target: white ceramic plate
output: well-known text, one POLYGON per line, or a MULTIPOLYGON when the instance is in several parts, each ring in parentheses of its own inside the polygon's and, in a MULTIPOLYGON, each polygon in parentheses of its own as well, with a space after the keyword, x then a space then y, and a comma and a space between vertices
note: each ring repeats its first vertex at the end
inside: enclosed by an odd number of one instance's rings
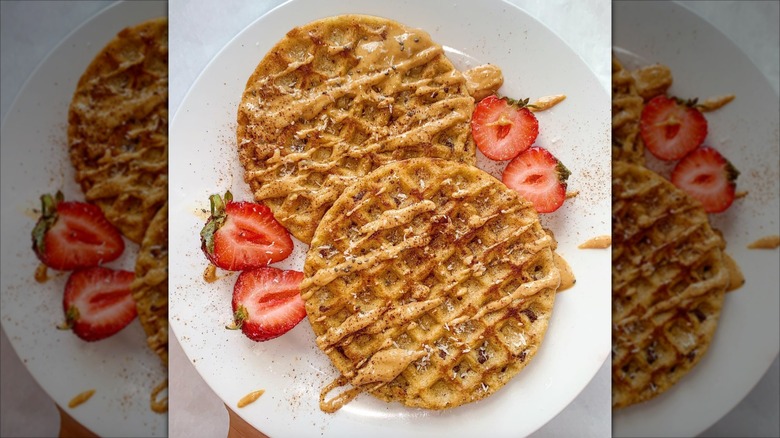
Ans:
MULTIPOLYGON (((101 436, 167 436, 166 416, 152 412, 149 406, 149 393, 168 376, 158 357, 148 349, 142 326, 136 321, 113 337, 93 343, 83 342, 70 332, 57 330, 55 326, 63 321, 62 296, 68 274, 49 270, 50 280, 42 284, 35 282, 33 275, 39 263, 31 248, 31 231, 37 218, 32 209, 40 209, 39 195, 62 190, 67 199, 84 199, 74 180, 74 172, 67 155, 67 110, 78 79, 99 50, 124 27, 168 13, 164 2, 118 3, 103 10, 72 33, 37 67, 17 96, 2 124, 2 238, 0 242, 2 258, 2 325, 19 357, 46 392, 77 421, 101 436), (73 396, 89 389, 96 389, 95 395, 89 401, 73 409, 66 408, 73 396)), ((133 271, 137 245, 128 242, 123 257, 107 266, 133 271)))
MULTIPOLYGON (((271 436, 300 436, 316 434, 326 436, 473 436, 487 432, 492 436, 528 435, 556 415, 585 387, 608 355, 610 344, 610 250, 579 250, 576 246, 591 237, 610 233, 610 123, 608 94, 578 56, 544 26, 515 7, 499 1, 480 2, 344 0, 329 2, 302 0, 284 4, 247 27, 216 56, 194 84, 176 114, 171 127, 171 252, 177 255, 171 263, 170 323, 190 361, 220 398, 253 426, 271 436), (260 344, 250 341, 240 333, 223 328, 231 319, 231 294, 236 274, 227 274, 211 285, 202 280, 207 261, 201 252, 198 234, 206 219, 209 195, 230 189, 237 199, 251 200, 237 157, 235 142, 235 114, 247 79, 265 53, 290 29, 316 19, 342 13, 365 13, 391 18, 429 32, 460 68, 491 62, 502 68, 505 78, 504 95, 534 98, 563 92, 569 97, 554 109, 538 114, 541 133, 537 143, 555 153, 571 170, 570 187, 581 194, 544 220, 559 240, 559 252, 571 263, 578 280, 576 287, 559 295, 546 338, 534 361, 504 388, 484 401, 441 412, 410 409, 362 395, 334 414, 323 414, 318 407, 319 390, 337 375, 327 357, 316 348, 310 325, 306 320, 280 338, 260 344), (236 409, 237 400, 257 388, 266 390, 261 399, 244 408, 236 409)), ((296 242, 295 252, 278 267, 301 270, 306 246, 296 242)))
MULTIPOLYGON (((746 246, 760 237, 778 233, 779 190, 778 147, 778 96, 761 73, 732 42, 707 22, 680 5, 669 2, 615 2, 613 6, 613 41, 617 53, 630 67, 657 62, 670 66, 675 81, 669 93, 683 98, 696 97, 704 98, 729 94, 736 94, 736 100, 717 111, 706 113, 710 132, 704 143, 719 150, 741 171, 738 181, 738 190, 748 190, 749 196, 735 203, 727 212, 710 216, 714 226, 724 232, 728 251, 742 269, 747 281, 741 289, 727 295, 718 329, 707 354, 697 366, 674 387, 654 400, 616 412, 613 417, 614 436, 694 436, 702 432, 734 407, 761 378, 778 353, 779 337, 778 250, 748 250, 746 246)), ((663 173, 669 170, 654 160, 652 164, 663 173)))

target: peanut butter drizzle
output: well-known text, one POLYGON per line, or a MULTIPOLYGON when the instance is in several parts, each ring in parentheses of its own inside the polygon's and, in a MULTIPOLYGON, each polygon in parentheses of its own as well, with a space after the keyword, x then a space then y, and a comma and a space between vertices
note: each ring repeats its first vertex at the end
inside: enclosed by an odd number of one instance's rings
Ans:
POLYGON ((155 412, 160 413, 164 413, 168 411, 168 398, 167 394, 163 397, 159 397, 168 387, 168 379, 166 378, 160 383, 154 387, 150 395, 150 403, 151 409, 155 412))
POLYGON ((752 249, 774 249, 780 247, 780 235, 770 235, 758 239, 747 246, 747 248, 752 249))
POLYGON ((553 260, 555 265, 558 269, 560 273, 560 285, 557 291, 560 292, 564 291, 572 287, 576 283, 576 279, 572 269, 565 259, 557 253, 553 251, 553 260))
POLYGON ((218 278, 216 274, 216 266, 213 264, 209 263, 205 269, 203 274, 203 278, 206 283, 211 283, 215 282, 218 278))
MULTIPOLYGON (((384 161, 383 151, 414 147, 432 141, 435 134, 469 121, 473 98, 467 95, 456 95, 427 106, 425 110, 410 115, 404 132, 395 132, 396 128, 388 126, 373 126, 371 136, 358 147, 327 131, 330 124, 341 122, 352 115, 332 103, 344 96, 354 96, 355 100, 375 102, 378 107, 393 108, 393 98, 386 96, 404 92, 415 94, 435 93, 443 87, 465 87, 465 78, 457 71, 431 78, 421 78, 410 84, 401 80, 407 72, 444 56, 443 48, 434 44, 424 31, 404 28, 383 27, 375 32, 382 40, 357 41, 349 46, 333 46, 328 49, 335 55, 349 49, 358 63, 349 69, 357 75, 343 75, 324 80, 322 84, 309 90, 293 89, 267 101, 250 99, 242 101, 242 110, 248 114, 264 114, 263 120, 267 121, 266 131, 286 129, 300 118, 309 120, 293 135, 300 140, 315 136, 323 140, 317 143, 327 146, 328 158, 323 163, 322 147, 313 146, 297 153, 282 149, 270 151, 264 167, 245 171, 245 179, 263 182, 252 191, 256 200, 293 196, 304 187, 311 171, 321 174, 331 174, 305 197, 308 202, 307 211, 315 213, 327 208, 345 188, 355 181, 355 177, 341 175, 340 167, 345 159, 360 158, 377 152, 384 161), (375 87, 383 88, 383 93, 374 92, 375 87)), ((285 71, 263 78, 253 89, 276 88, 275 81, 296 69, 305 69, 316 61, 310 54, 289 65, 285 71)), ((281 220, 295 222, 300 213, 282 209, 281 220)), ((248 143, 253 135, 247 135, 241 142, 248 143)))
POLYGON ((712 97, 705 100, 701 102, 696 105, 699 110, 703 112, 708 112, 716 110, 724 106, 734 100, 735 95, 726 95, 724 96, 712 97))
POLYGON ((475 67, 462 73, 466 80, 466 86, 469 94, 477 101, 497 92, 503 83, 503 76, 501 71, 498 67, 488 64, 475 67))
POLYGON ((534 102, 528 107, 530 111, 534 112, 538 112, 543 111, 549 109, 553 107, 564 100, 565 100, 566 96, 562 94, 558 95, 554 95, 542 97, 538 99, 534 102))
POLYGON ((68 406, 70 408, 74 408, 84 403, 90 399, 96 391, 94 389, 90 389, 79 394, 74 397, 69 401, 68 406))
POLYGON ((49 278, 47 274, 48 274, 48 269, 46 265, 42 263, 40 263, 37 267, 34 274, 34 277, 37 283, 45 283, 49 278))
MULTIPOLYGON (((412 301, 392 308, 388 305, 380 305, 370 310, 351 315, 338 326, 330 328, 316 340, 319 347, 326 353, 339 345, 349 344, 357 332, 371 334, 391 330, 395 327, 414 324, 421 315, 444 303, 441 290, 455 287, 492 259, 491 255, 505 248, 507 240, 514 241, 534 224, 530 223, 510 231, 477 257, 469 256, 462 261, 471 269, 460 271, 460 277, 434 285, 430 288, 416 284, 422 290, 416 300, 429 296, 438 297, 425 301, 412 301)), ((427 244, 427 235, 434 222, 455 236, 455 243, 463 236, 469 235, 499 215, 510 215, 520 208, 516 205, 508 208, 493 204, 479 215, 461 219, 458 224, 448 216, 458 199, 486 195, 482 192, 490 184, 475 184, 466 189, 461 189, 450 180, 444 180, 441 185, 451 189, 449 202, 443 204, 434 217, 440 220, 427 220, 420 235, 411 237, 398 244, 387 246, 370 256, 356 257, 348 255, 354 245, 343 252, 344 262, 326 270, 321 269, 305 280, 300 289, 309 289, 309 284, 326 285, 345 272, 368 269, 380 262, 397 256, 406 249, 427 244), (411 245, 404 245, 415 239, 420 239, 411 245)), ((324 412, 333 412, 349 402, 362 392, 377 389, 393 380, 413 362, 430 353, 423 350, 407 350, 386 342, 370 351, 352 370, 347 370, 321 391, 320 406, 324 412), (327 401, 326 395, 337 388, 348 384, 353 386, 327 401)), ((544 279, 526 282, 499 300, 493 301, 477 310, 465 307, 448 324, 459 324, 469 320, 476 320, 520 302, 544 289, 555 290, 561 285, 560 270, 567 274, 562 289, 570 288, 575 280, 568 264, 556 254, 561 261, 555 265, 562 268, 544 279)), ((369 236, 379 230, 401 227, 412 222, 416 216, 438 209, 434 202, 424 200, 401 208, 385 211, 376 219, 361 226, 359 232, 369 236)), ((510 257, 511 253, 498 255, 503 263, 522 265, 543 248, 553 246, 553 237, 544 232, 537 240, 524 243, 522 251, 510 257)), ((450 256, 445 250, 431 255, 430 263, 441 263, 450 256)), ((342 253, 319 246, 320 256, 329 258, 342 253)), ((355 206, 347 212, 347 216, 359 207, 355 206)), ((420 191, 426 190, 424 184, 420 182, 420 191)), ((355 203, 367 202, 361 198, 355 203)))
POLYGON ((730 256, 724 252, 723 257, 724 264, 728 272, 730 281, 727 287, 726 292, 730 292, 735 290, 741 287, 745 283, 745 279, 738 265, 734 259, 730 256))
POLYGON ((265 391, 264 389, 260 389, 249 393, 241 398, 237 403, 237 408, 242 408, 254 402, 258 399, 263 395, 265 391))
POLYGON ((610 247, 612 242, 612 237, 609 235, 602 235, 589 239, 578 246, 579 249, 605 249, 610 247))
POLYGON ((308 288, 308 283, 313 283, 320 287, 328 284, 340 275, 339 272, 348 272, 352 270, 364 270, 373 266, 382 261, 394 258, 400 253, 410 248, 420 247, 430 243, 431 236, 414 236, 399 244, 385 249, 378 255, 370 255, 359 257, 355 257, 353 260, 344 262, 331 269, 318 271, 314 276, 305 279, 301 287, 303 289, 304 285, 308 288))
POLYGON ((335 412, 352 400, 365 390, 365 388, 359 387, 353 387, 344 391, 336 397, 326 401, 325 398, 329 392, 339 387, 345 386, 349 382, 347 378, 343 376, 340 376, 322 389, 320 395, 320 408, 323 412, 330 413, 335 412))
POLYGON ((393 348, 380 351, 371 356, 367 363, 357 370, 357 374, 351 379, 351 383, 355 386, 376 383, 387 383, 393 380, 410 364, 426 355, 425 350, 413 351, 400 348, 393 348))
POLYGON ((379 219, 366 224, 360 229, 361 234, 368 234, 402 225, 410 222, 416 215, 434 210, 437 207, 435 203, 429 200, 424 200, 420 202, 401 209, 388 210, 382 213, 379 219))

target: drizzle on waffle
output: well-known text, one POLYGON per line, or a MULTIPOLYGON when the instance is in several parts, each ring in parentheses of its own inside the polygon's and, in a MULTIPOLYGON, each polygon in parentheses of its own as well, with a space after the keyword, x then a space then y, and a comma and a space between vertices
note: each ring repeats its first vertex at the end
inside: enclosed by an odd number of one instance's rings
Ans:
POLYGON ((84 192, 86 200, 100 207, 108 220, 133 242, 140 243, 150 221, 167 199, 167 148, 168 144, 167 131, 168 77, 167 18, 158 18, 122 30, 94 59, 80 78, 69 108, 68 140, 70 159, 76 171, 76 179, 84 192))
POLYGON ((426 33, 383 18, 359 15, 343 15, 319 20, 292 30, 267 53, 248 80, 238 111, 237 144, 246 179, 256 200, 269 206, 277 219, 300 241, 309 243, 320 219, 340 194, 360 177, 389 162, 416 157, 436 157, 474 165, 476 157, 469 124, 474 106, 463 75, 454 68, 439 45, 434 43, 426 33))
POLYGON ((671 387, 697 364, 706 352, 715 332, 729 279, 723 260, 724 241, 710 226, 707 215, 700 205, 661 176, 641 166, 615 161, 612 174, 613 246, 612 284, 613 290, 613 340, 612 373, 613 408, 620 408, 653 398, 671 387))
POLYGON ((336 410, 364 391, 386 401, 397 401, 416 408, 445 409, 478 400, 496 392, 527 365, 542 344, 561 277, 553 262, 553 238, 543 230, 533 206, 490 175, 472 166, 439 159, 418 158, 395 162, 379 168, 345 190, 324 217, 316 231, 305 264, 301 291, 318 344, 342 375, 321 391, 321 408, 328 413, 336 410), (352 386, 327 401, 328 392, 344 385, 352 386))

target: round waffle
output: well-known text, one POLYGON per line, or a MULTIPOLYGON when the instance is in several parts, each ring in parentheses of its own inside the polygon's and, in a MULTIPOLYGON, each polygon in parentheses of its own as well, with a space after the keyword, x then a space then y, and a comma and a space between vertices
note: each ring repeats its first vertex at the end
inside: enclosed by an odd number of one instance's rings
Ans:
POLYGON ((613 220, 613 351, 612 368, 613 408, 619 408, 653 398, 672 386, 697 364, 706 352, 716 329, 729 277, 722 256, 723 240, 710 227, 706 213, 700 205, 659 175, 641 166, 615 161, 613 165, 612 186, 613 220))
POLYGON ((560 275, 553 262, 553 239, 542 227, 533 206, 493 177, 475 167, 441 159, 419 158, 396 162, 383 166, 347 188, 325 215, 314 236, 306 258, 301 291, 318 344, 342 375, 321 392, 321 409, 331 413, 365 390, 381 399, 429 409, 446 409, 484 398, 498 390, 527 365, 540 346, 548 324, 560 275), (353 387, 326 401, 328 391, 348 383, 353 387))
POLYGON ((445 56, 442 47, 434 43, 426 33, 383 18, 359 15, 343 15, 319 20, 292 30, 267 53, 248 80, 238 111, 237 140, 240 160, 245 170, 245 178, 257 200, 269 206, 277 219, 299 240, 309 243, 320 220, 341 192, 360 177, 388 162, 415 157, 436 157, 474 164, 476 157, 469 124, 474 105, 464 78, 445 56))
POLYGON ((94 59, 80 78, 69 109, 68 139, 70 159, 76 170, 76 180, 84 191, 86 200, 99 206, 109 221, 114 225, 130 240, 140 244, 148 224, 167 198, 167 89, 168 85, 167 46, 167 18, 158 18, 122 30, 94 59))

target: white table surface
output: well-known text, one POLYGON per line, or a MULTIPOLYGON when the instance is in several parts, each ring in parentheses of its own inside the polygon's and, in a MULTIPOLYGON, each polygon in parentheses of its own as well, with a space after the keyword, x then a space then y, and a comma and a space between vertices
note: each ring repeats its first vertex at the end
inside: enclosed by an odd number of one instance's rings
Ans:
MULTIPOLYGON (((1 1, 0 45, 1 115, 3 119, 14 98, 26 79, 50 51, 74 28, 106 6, 107 2, 23 2, 1 1)), ((222 47, 247 25, 278 4, 280 0, 220 2, 229 6, 216 8, 213 2, 175 0, 170 2, 170 113, 172 117, 198 75, 222 47)), ((4 332, 0 336, 1 409, 0 436, 56 436, 60 420, 53 403, 19 361, 4 332)), ((173 336, 170 341, 170 400, 169 425, 172 437, 222 437, 227 435, 228 417, 223 404, 199 376, 173 336)), ((717 2, 696 2, 692 8, 719 28, 746 52, 778 90, 778 5, 775 1, 756 4, 728 4, 717 2)), ((609 44, 609 30, 598 23, 607 23, 610 11, 609 3, 602 0, 576 1, 579 11, 567 20, 560 12, 562 1, 530 1, 512 0, 543 22, 570 45, 603 80, 606 89, 609 85, 610 60, 595 48, 609 44)), ((532 436, 539 437, 610 437, 609 407, 610 403, 610 369, 606 361, 593 380, 573 403, 532 436)), ((705 432, 702 436, 780 436, 778 382, 780 373, 777 358, 766 374, 747 397, 731 412, 705 432)))

